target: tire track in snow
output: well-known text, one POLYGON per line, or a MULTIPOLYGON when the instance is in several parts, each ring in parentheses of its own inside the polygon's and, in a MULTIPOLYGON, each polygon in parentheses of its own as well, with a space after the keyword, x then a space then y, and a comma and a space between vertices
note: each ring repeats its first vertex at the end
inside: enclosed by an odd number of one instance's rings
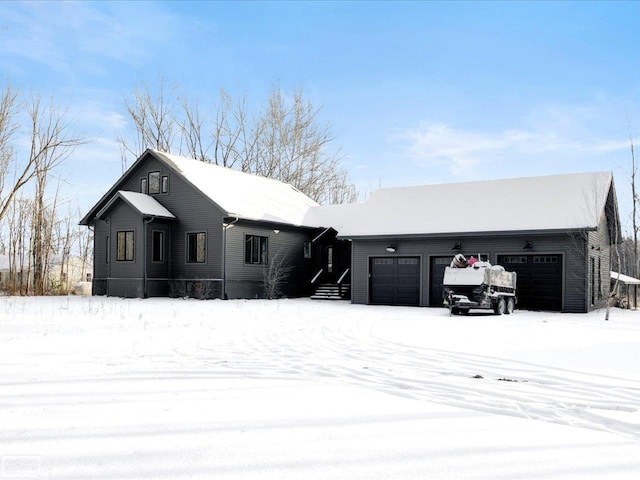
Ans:
POLYGON ((218 346, 208 357, 206 348, 183 354, 200 364, 248 377, 316 380, 323 377, 327 382, 373 389, 417 400, 426 400, 458 407, 594 429, 640 438, 640 424, 615 417, 621 413, 636 414, 640 405, 640 388, 625 380, 493 357, 425 348, 389 341, 342 326, 335 328, 310 326, 302 329, 244 331, 235 343, 218 346))

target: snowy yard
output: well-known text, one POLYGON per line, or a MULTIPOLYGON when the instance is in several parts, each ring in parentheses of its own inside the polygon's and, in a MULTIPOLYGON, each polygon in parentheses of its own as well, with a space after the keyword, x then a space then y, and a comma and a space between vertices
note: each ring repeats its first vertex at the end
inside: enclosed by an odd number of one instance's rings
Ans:
POLYGON ((445 309, 360 306, 342 302, 329 303, 300 300, 265 301, 127 300, 97 297, 24 298, 0 297, 0 478, 111 479, 247 478, 322 479, 636 479, 640 470, 640 312, 613 310, 610 322, 603 321, 604 311, 581 315, 523 312, 508 316, 475 315, 450 317, 445 309))

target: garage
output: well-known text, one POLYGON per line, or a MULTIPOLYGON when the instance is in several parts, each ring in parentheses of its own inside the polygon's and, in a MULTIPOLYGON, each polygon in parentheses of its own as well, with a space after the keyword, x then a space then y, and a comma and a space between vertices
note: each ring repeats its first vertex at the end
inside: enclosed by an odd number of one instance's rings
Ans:
POLYGON ((370 261, 370 304, 387 305, 418 306, 420 301, 420 257, 372 257, 370 261))
POLYGON ((517 273, 517 286, 518 308, 529 310, 562 311, 562 255, 558 254, 551 255, 501 255, 497 257, 498 263, 506 269, 517 273))
POLYGON ((445 268, 450 265, 452 259, 451 255, 444 257, 431 257, 430 264, 430 291, 429 306, 443 306, 443 280, 445 268))

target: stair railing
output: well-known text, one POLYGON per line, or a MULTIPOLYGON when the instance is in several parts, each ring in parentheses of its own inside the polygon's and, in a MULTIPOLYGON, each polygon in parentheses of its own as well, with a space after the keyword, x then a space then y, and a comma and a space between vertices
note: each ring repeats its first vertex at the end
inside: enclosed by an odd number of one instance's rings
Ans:
POLYGON ((314 284, 319 278, 324 271, 324 270, 322 267, 312 278, 310 281, 311 284, 314 284))
POLYGON ((347 275, 349 273, 350 269, 348 266, 337 281, 338 286, 339 290, 339 296, 342 297, 342 283, 347 275))

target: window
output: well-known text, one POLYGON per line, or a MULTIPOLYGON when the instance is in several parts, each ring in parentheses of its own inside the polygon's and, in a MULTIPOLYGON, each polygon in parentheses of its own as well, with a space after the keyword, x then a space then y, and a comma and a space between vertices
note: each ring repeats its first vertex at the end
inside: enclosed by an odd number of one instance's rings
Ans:
POLYGON ((152 262, 164 262, 164 232, 162 231, 154 230, 152 233, 152 262))
POLYGON ((267 264, 268 259, 267 256, 267 237, 252 235, 246 235, 245 240, 245 264, 267 264))
POLYGON ((110 236, 106 236, 106 244, 105 259, 105 263, 107 263, 107 265, 110 261, 110 236))
POLYGON ((558 263, 558 256, 553 255, 555 256, 534 256, 533 259, 533 263, 558 263))
POLYGON ((169 181, 169 177, 167 176, 162 176, 161 189, 161 191, 163 194, 168 193, 169 181))
POLYGON ((117 261, 134 261, 134 231, 118 231, 117 234, 117 253, 116 257, 117 261))
POLYGON ((311 247, 312 245, 310 241, 305 241, 304 244, 303 251, 303 255, 305 259, 310 259, 312 255, 312 251, 311 247))
POLYGON ((418 263, 418 258, 398 258, 398 264, 401 265, 417 265, 418 263))
POLYGON ((516 264, 524 264, 528 262, 528 260, 526 256, 508 256, 504 257, 503 263, 516 264))
POLYGON ((153 172, 149 172, 148 177, 148 186, 149 194, 156 194, 160 193, 160 172, 157 171, 153 172))
POLYGON ((147 184, 147 180, 146 178, 142 178, 140 181, 140 192, 144 194, 146 194, 148 193, 147 184))
POLYGON ((197 233, 187 233, 187 263, 205 263, 206 259, 206 232, 199 232, 197 233))
POLYGON ((393 265, 394 261, 392 258, 377 258, 375 259, 374 260, 374 264, 379 265, 393 265))

